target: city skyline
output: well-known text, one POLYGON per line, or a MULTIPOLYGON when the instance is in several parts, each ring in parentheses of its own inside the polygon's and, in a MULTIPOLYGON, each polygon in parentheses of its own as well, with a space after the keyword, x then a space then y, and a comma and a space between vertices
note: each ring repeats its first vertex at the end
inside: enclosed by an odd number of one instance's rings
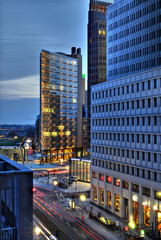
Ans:
POLYGON ((81 47, 83 58, 83 73, 87 73, 86 64, 87 66, 87 30, 88 6, 89 2, 84 0, 76 3, 74 0, 70 0, 66 1, 62 0, 56 3, 49 0, 47 2, 37 1, 14 1, 14 5, 10 0, 6 1, 0 1, 1 11, 1 23, 0 54, 1 58, 0 75, 0 109, 1 113, 0 124, 34 124, 37 116, 39 113, 39 84, 40 80, 39 69, 39 57, 41 49, 45 48, 46 49, 53 52, 61 51, 65 52, 69 52, 72 46, 81 47))

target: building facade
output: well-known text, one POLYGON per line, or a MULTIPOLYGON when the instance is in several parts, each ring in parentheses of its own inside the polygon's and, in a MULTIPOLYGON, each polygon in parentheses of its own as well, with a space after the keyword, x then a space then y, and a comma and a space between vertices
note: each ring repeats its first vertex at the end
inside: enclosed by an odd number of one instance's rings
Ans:
POLYGON ((17 163, 2 155, 0 155, 0 239, 8 239, 19 240, 23 239, 25 240, 29 239, 33 240, 33 194, 32 190, 33 186, 33 172, 25 167, 17 163))
POLYGON ((161 49, 161 3, 159 0, 125 0, 123 1, 117 0, 107 8, 107 80, 110 80, 118 78, 143 71, 144 70, 152 69, 161 65, 161 59, 160 55, 161 49))
POLYGON ((106 81, 106 24, 107 6, 111 5, 110 4, 109 1, 102 1, 90 0, 89 6, 88 19, 88 104, 87 102, 88 108, 88 123, 87 121, 88 127, 88 145, 90 148, 90 116, 91 94, 91 86, 106 81))
POLYGON ((161 116, 161 68, 157 68, 147 71, 93 86, 92 88, 91 109, 92 114, 91 123, 91 190, 91 198, 94 203, 101 206, 122 218, 141 226, 153 227, 153 230, 160 231, 161 225, 161 116))
POLYGON ((90 182, 90 170, 91 160, 89 158, 85 158, 83 157, 81 158, 70 158, 69 163, 69 175, 72 176, 77 176, 78 180, 86 182, 90 182))
POLYGON ((62 159, 69 159, 69 157, 76 156, 77 148, 82 146, 82 77, 82 58, 81 53, 79 48, 76 54, 76 48, 72 48, 72 54, 68 55, 63 53, 53 53, 43 50, 41 51, 40 60, 40 97, 41 101, 40 106, 40 113, 41 135, 41 149, 44 160, 51 161, 56 161, 62 159))

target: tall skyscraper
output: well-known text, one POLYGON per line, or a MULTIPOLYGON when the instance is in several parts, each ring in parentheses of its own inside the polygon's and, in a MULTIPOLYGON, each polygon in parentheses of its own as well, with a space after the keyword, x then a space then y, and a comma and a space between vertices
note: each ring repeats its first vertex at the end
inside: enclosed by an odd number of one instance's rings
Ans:
POLYGON ((88 125, 88 143, 90 147, 90 115, 91 95, 91 86, 106 81, 106 24, 107 6, 111 5, 110 4, 109 1, 90 0, 89 6, 88 19, 88 125))
POLYGON ((123 1, 115 0, 114 4, 110 5, 107 9, 107 80, 110 80, 126 76, 128 75, 157 67, 161 65, 161 56, 160 58, 161 45, 160 41, 161 35, 161 1, 154 0, 132 1, 125 0, 123 1))
POLYGON ((161 134, 161 77, 160 54, 161 37, 160 33, 161 19, 161 6, 160 1, 155 0, 133 1, 123 0, 125 1, 115 1, 114 4, 107 8, 108 17, 107 50, 107 82, 95 85, 91 87, 92 102, 91 103, 91 173, 91 198, 94 203, 103 207, 109 211, 126 220, 139 226, 153 227, 154 232, 159 232, 161 228, 161 223, 160 219, 161 213, 161 134))
POLYGON ((81 106, 82 98, 82 58, 80 49, 72 48, 72 54, 68 55, 63 53, 53 53, 43 50, 41 51, 40 58, 40 100, 41 98, 40 104, 41 138, 41 149, 44 160, 55 161, 62 159, 69 159, 70 156, 76 156, 77 148, 82 146, 82 104, 81 106))

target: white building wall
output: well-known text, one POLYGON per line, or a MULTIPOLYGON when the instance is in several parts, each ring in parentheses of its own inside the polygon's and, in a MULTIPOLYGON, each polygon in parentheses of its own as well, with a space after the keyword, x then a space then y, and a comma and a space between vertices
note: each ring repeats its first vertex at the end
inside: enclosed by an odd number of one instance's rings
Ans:
MULTIPOLYGON (((137 197, 137 201, 139 205, 139 216, 138 218, 139 224, 144 224, 143 213, 143 204, 150 207, 150 224, 155 223, 154 218, 155 212, 153 209, 153 205, 157 204, 159 212, 161 209, 161 201, 155 198, 155 191, 161 192, 161 67, 153 70, 100 84, 92 86, 91 103, 91 157, 92 161, 91 166, 91 186, 97 186, 97 202, 92 199, 96 204, 100 205, 119 216, 124 218, 126 214, 124 205, 127 198, 128 200, 128 221, 134 221, 133 210, 133 198, 137 197), (115 212, 115 203, 114 199, 116 194, 120 196, 120 210, 115 212), (107 191, 111 191, 112 205, 110 210, 107 206, 107 191), (100 188, 104 188, 104 203, 101 205, 99 194, 100 188), (115 186, 114 179, 120 179, 120 186, 115 186), (127 181, 129 185, 128 189, 123 187, 123 181, 127 181), (133 188, 134 184, 138 185, 139 191, 135 192, 133 188), (107 183, 107 176, 111 176, 112 182, 107 183), (93 172, 97 172, 97 179, 93 178, 93 172), (101 174, 104 174, 104 180, 100 180, 101 174), (145 188, 149 188, 148 193, 145 193, 145 188)), ((94 197, 92 192, 91 197, 94 197)))

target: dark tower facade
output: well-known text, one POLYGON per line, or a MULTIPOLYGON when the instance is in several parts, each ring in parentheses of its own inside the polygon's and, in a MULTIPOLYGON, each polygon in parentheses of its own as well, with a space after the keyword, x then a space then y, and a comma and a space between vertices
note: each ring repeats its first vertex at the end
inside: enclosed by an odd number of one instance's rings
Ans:
POLYGON ((107 7, 111 4, 106 1, 100 1, 90 0, 89 6, 88 19, 88 124, 87 122, 88 130, 88 144, 90 148, 90 118, 91 112, 90 114, 91 96, 91 86, 95 84, 101 83, 106 81, 106 23, 107 7))

